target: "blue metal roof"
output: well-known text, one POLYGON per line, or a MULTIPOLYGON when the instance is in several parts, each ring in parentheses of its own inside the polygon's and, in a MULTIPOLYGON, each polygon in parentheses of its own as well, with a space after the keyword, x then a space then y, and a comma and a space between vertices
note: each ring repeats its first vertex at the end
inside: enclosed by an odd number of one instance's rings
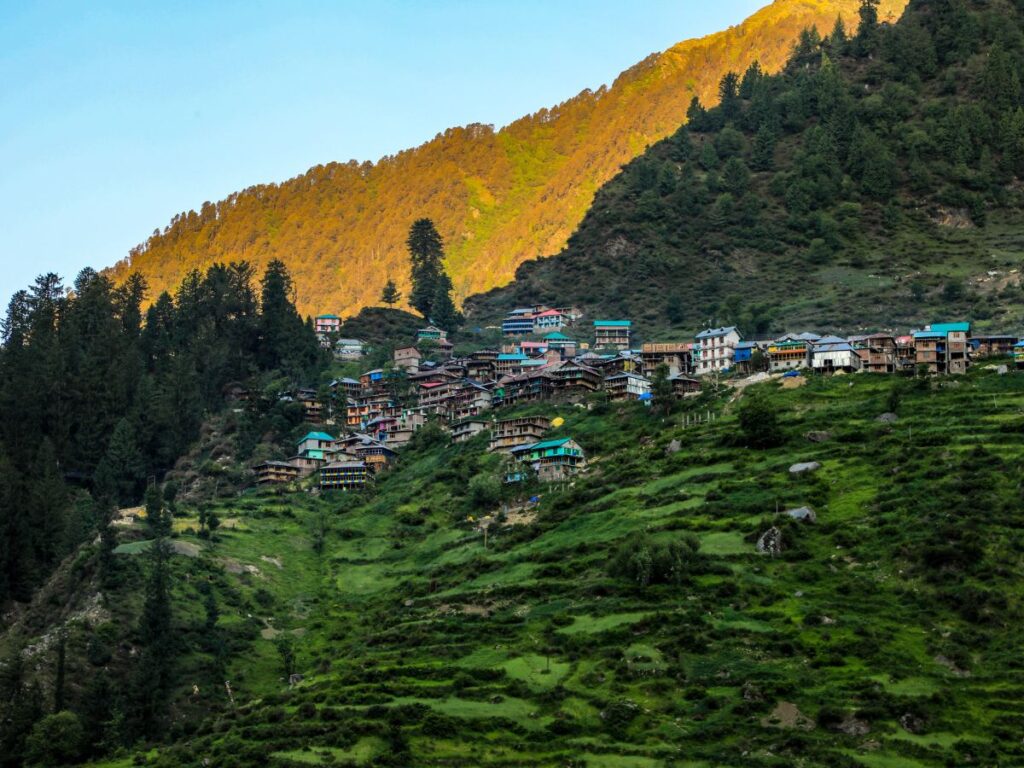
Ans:
POLYGON ((333 442, 334 438, 330 435, 324 432, 310 432, 299 440, 296 442, 300 444, 307 440, 316 440, 333 442))

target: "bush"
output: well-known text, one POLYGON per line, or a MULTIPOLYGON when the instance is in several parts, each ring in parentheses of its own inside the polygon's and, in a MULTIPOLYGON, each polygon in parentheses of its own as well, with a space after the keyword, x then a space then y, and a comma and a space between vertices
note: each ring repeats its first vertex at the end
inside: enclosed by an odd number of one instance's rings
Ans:
POLYGON ((63 711, 43 717, 36 723, 26 741, 26 752, 31 763, 46 766, 73 764, 79 762, 85 742, 85 731, 77 715, 68 711, 63 711))
POLYGON ((774 408, 767 400, 760 396, 752 396, 745 400, 739 410, 739 421, 741 430, 748 446, 761 449, 776 447, 783 442, 783 435, 774 408))
POLYGON ((699 542, 696 537, 691 534, 669 542, 656 542, 644 535, 634 535, 623 544, 611 561, 609 569, 610 575, 626 579, 642 587, 652 584, 678 584, 683 582, 693 569, 698 556, 699 542))

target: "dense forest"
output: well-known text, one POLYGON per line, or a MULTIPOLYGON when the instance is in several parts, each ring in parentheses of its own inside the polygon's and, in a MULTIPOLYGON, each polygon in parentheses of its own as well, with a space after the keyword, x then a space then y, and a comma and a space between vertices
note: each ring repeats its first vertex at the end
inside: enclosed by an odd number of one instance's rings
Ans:
POLYGON ((720 105, 709 109, 697 97, 690 103, 688 124, 632 162, 600 194, 565 251, 554 258, 523 264, 513 285, 470 299, 466 311, 473 325, 495 320, 513 304, 578 304, 592 312, 632 318, 643 333, 692 332, 702 324, 738 324, 747 335, 808 328, 854 332, 866 328, 901 327, 951 317, 967 317, 984 327, 1012 330, 1022 321, 1020 184, 1024 174, 1024 115, 1021 86, 1024 55, 1020 3, 922 0, 911 3, 898 25, 880 24, 875 3, 865 3, 857 26, 838 24, 826 37, 806 29, 782 73, 769 75, 756 65, 724 75, 719 85, 720 105))
MULTIPOLYGON (((858 0, 777 0, 738 26, 706 38, 684 42, 652 56, 620 75, 611 86, 585 91, 559 105, 525 117, 501 129, 479 124, 451 129, 419 147, 373 162, 327 163, 283 183, 259 185, 179 215, 137 248, 112 271, 118 285, 133 272, 142 273, 154 291, 174 288, 190 269, 244 259, 259 267, 276 258, 287 264, 295 281, 297 306, 304 315, 328 312, 347 315, 377 303, 382 289, 390 278, 407 297, 410 286, 403 244, 409 223, 422 215, 432 218, 449 247, 447 265, 458 299, 509 282, 518 264, 560 250, 586 212, 597 189, 648 145, 674 132, 685 119, 687 105, 694 94, 707 104, 717 99, 718 79, 728 70, 758 61, 767 72, 784 65, 792 41, 803 27, 829 30, 838 15, 853 23, 858 0)), ((885 19, 897 19, 907 0, 884 0, 879 11, 885 19)))
POLYGON ((0 606, 11 599, 25 601, 64 557, 108 526, 113 508, 139 502, 148 483, 161 479, 197 438, 204 418, 224 407, 224 386, 233 382, 249 382, 271 372, 298 383, 315 374, 325 361, 312 330, 299 316, 291 300, 291 279, 283 263, 273 262, 255 287, 256 274, 250 264, 213 265, 205 274, 190 272, 173 297, 165 291, 143 312, 147 289, 144 279, 135 274, 119 287, 90 268, 82 271, 68 291, 55 274, 47 274, 12 298, 4 321, 0 369, 0 606))

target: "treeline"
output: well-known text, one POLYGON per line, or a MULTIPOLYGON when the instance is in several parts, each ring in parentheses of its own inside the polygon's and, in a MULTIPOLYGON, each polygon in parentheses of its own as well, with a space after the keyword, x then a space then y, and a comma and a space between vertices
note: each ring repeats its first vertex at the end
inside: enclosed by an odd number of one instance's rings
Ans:
POLYGON ((1019 207, 1019 180, 1024 177, 1024 45, 1020 2, 913 1, 897 25, 879 24, 876 0, 863 0, 857 29, 848 30, 840 19, 827 37, 809 27, 798 39, 787 67, 778 75, 766 75, 755 62, 742 73, 728 72, 719 83, 720 105, 708 109, 694 96, 687 111, 688 125, 638 158, 598 194, 593 207, 561 256, 521 267, 515 284, 470 302, 470 309, 488 319, 515 304, 528 302, 569 303, 637 319, 641 328, 737 323, 750 335, 783 329, 794 315, 780 316, 779 305, 813 306, 818 326, 921 321, 895 315, 899 307, 937 305, 981 319, 993 316, 992 302, 969 302, 962 284, 948 286, 963 265, 952 265, 949 278, 931 278, 937 260, 948 259, 934 221, 952 216, 960 227, 984 227, 993 210, 1011 213, 1019 207), (927 265, 932 268, 912 284, 843 297, 843 302, 820 301, 828 286, 814 279, 815 272, 831 266, 909 274, 927 265), (904 248, 900 236, 915 242, 904 248))
POLYGON ((164 292, 143 312, 147 288, 144 280, 135 274, 118 287, 92 269, 83 270, 68 291, 55 274, 46 274, 11 299, 2 327, 3 343, 0 353, 0 605, 11 599, 25 601, 65 555, 105 526, 114 507, 138 503, 148 482, 161 479, 197 437, 204 416, 223 407, 225 385, 275 371, 297 383, 315 375, 325 363, 311 327, 301 319, 293 304, 291 279, 282 262, 272 262, 258 283, 253 268, 245 262, 211 266, 205 274, 191 272, 173 296, 164 292))

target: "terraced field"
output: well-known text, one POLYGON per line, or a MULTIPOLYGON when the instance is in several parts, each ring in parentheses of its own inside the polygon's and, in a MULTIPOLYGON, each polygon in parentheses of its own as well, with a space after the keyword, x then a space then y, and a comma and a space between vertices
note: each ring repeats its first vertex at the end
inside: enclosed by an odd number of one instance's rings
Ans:
MULTIPOLYGON (((1024 373, 1001 376, 981 366, 962 379, 897 379, 864 375, 811 380, 806 387, 784 391, 774 382, 747 389, 742 399, 707 393, 687 407, 717 419, 688 429, 633 405, 598 404, 591 410, 534 406, 531 411, 566 417, 558 433, 572 434, 592 459, 589 472, 564 489, 541 489, 535 505, 486 484, 500 469, 480 438, 456 447, 422 441, 370 496, 246 496, 217 511, 240 524, 204 541, 183 529, 177 537, 202 547, 198 558, 176 557, 180 621, 192 621, 196 577, 204 573, 222 605, 217 629, 231 639, 226 665, 235 704, 210 680, 201 686, 202 705, 216 712, 199 731, 181 734, 175 747, 146 756, 150 764, 276 765, 564 765, 621 768, 668 766, 871 766, 1015 765, 1024 762, 1024 679, 1020 662, 1024 373), (767 450, 746 449, 735 413, 748 397, 767 397, 785 434, 782 446, 767 450), (774 525, 782 533, 782 552, 759 554, 757 538, 774 525), (279 650, 292 646, 302 681, 288 687, 279 650), (816 522, 796 522, 784 510, 812 507, 816 522), (793 476, 788 468, 797 461, 820 462, 816 471, 793 476), (479 519, 495 514, 485 546, 479 519), (515 508, 515 525, 502 523, 504 505, 515 508), (830 433, 823 443, 806 439, 810 430, 830 433), (895 409, 894 424, 876 418, 895 409)), ((211 657, 196 653, 180 662, 210 679, 211 657)))

